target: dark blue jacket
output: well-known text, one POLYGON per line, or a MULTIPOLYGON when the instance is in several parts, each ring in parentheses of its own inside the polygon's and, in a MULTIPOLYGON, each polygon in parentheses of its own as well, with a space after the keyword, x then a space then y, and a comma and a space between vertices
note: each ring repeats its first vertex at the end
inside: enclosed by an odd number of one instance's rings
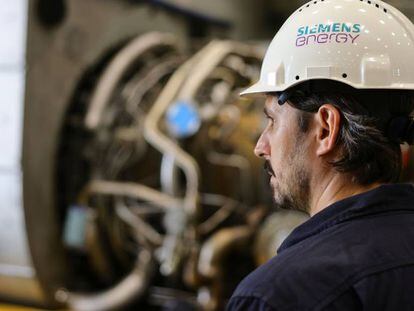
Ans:
POLYGON ((382 310, 397 311, 414 310, 414 186, 406 184, 381 186, 368 192, 344 199, 328 207, 294 230, 278 250, 278 255, 246 277, 235 291, 228 305, 228 310, 271 310, 282 311, 305 310, 382 310))

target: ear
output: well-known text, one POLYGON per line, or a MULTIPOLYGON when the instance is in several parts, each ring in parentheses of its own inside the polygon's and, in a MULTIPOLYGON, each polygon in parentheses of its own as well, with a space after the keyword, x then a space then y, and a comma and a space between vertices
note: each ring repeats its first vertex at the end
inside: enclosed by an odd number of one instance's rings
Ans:
POLYGON ((316 154, 319 156, 323 156, 333 151, 336 145, 337 139, 340 131, 341 121, 341 114, 337 108, 330 104, 323 104, 319 109, 316 115, 317 131, 317 145, 316 154))

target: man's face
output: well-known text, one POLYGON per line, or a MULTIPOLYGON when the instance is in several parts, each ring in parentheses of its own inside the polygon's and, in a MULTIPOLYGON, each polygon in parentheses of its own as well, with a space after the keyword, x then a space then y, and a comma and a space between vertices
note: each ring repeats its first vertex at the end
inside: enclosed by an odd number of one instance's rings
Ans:
POLYGON ((310 175, 309 172, 309 163, 307 153, 307 134, 302 132, 299 128, 298 123, 298 115, 299 111, 287 104, 280 106, 277 102, 277 98, 273 96, 268 96, 266 100, 264 112, 268 120, 266 127, 258 141, 255 150, 255 154, 260 157, 263 157, 266 161, 265 167, 271 177, 270 184, 273 191, 274 200, 277 205, 282 208, 299 210, 309 212, 310 175))

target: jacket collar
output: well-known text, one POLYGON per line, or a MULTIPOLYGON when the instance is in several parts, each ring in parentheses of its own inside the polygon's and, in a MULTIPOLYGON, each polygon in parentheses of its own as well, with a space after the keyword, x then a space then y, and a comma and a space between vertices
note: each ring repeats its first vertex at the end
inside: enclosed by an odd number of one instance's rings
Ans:
POLYGON ((282 244, 277 251, 279 254, 294 245, 310 237, 318 234, 338 224, 358 218, 362 218, 370 215, 391 213, 397 211, 407 210, 414 211, 414 186, 411 184, 386 184, 378 187, 370 191, 346 198, 331 205, 326 208, 295 229, 282 244))

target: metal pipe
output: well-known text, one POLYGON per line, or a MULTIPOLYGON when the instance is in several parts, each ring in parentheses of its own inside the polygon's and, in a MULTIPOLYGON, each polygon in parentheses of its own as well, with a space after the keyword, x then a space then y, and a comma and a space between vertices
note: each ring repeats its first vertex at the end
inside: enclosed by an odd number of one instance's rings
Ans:
POLYGON ((110 63, 105 71, 100 78, 92 96, 91 102, 85 118, 85 126, 90 130, 95 130, 100 124, 105 109, 111 98, 113 93, 124 74, 137 59, 145 52, 155 47, 161 46, 165 46, 173 49, 177 49, 177 41, 173 35, 172 35, 153 32, 137 37, 118 53, 114 59, 110 63))
POLYGON ((236 201, 230 198, 219 195, 209 194, 204 194, 202 198, 203 203, 213 205, 222 206, 218 210, 205 221, 198 226, 198 233, 205 235, 209 233, 214 230, 217 226, 230 216, 231 214, 236 208, 239 202, 236 201))
POLYGON ((256 49, 249 46, 228 41, 212 41, 192 58, 179 68, 171 78, 163 90, 149 113, 145 121, 144 134, 148 142, 161 152, 174 158, 177 166, 181 168, 185 174, 187 187, 184 200, 186 212, 190 215, 195 215, 196 211, 198 193, 199 175, 199 169, 197 163, 193 158, 159 130, 158 125, 165 112, 169 106, 175 99, 192 100, 195 94, 205 80, 223 60, 227 56, 232 53, 252 57, 260 58, 260 53, 256 49))
POLYGON ((203 307, 204 310, 212 311, 224 309, 223 284, 223 276, 226 272, 224 271, 226 259, 234 250, 245 248, 247 244, 248 244, 253 233, 253 229, 247 226, 240 226, 231 228, 223 229, 219 231, 203 244, 200 251, 199 259, 197 268, 199 275, 206 279, 208 286, 199 290, 199 294, 203 292, 208 295, 198 295, 199 302, 203 307))
POLYGON ((82 192, 79 198, 79 202, 84 205, 88 205, 88 201, 91 194, 111 195, 132 197, 138 199, 146 201, 159 207, 165 209, 178 208, 183 205, 182 201, 162 192, 160 192, 144 185, 135 183, 121 182, 97 180, 92 180, 87 185, 82 192))
POLYGON ((135 82, 132 90, 128 90, 127 100, 126 107, 127 111, 132 115, 136 114, 135 103, 141 103, 143 98, 144 94, 155 87, 157 83, 159 83, 161 79, 174 71, 178 66, 181 62, 179 57, 170 58, 169 60, 163 61, 156 65, 141 79, 138 81, 133 81, 135 82))
POLYGON ((232 228, 222 229, 215 234, 202 245, 198 265, 198 272, 204 277, 211 279, 216 279, 221 271, 222 263, 224 262, 223 258, 236 247, 241 245, 248 240, 248 239, 252 234, 252 229, 247 226, 241 226, 232 228))
POLYGON ((161 187, 163 191, 171 195, 175 194, 179 191, 179 187, 178 180, 179 172, 177 167, 175 163, 175 157, 169 154, 164 154, 161 161, 160 177, 161 187))
POLYGON ((188 76, 189 71, 198 63, 196 62, 211 50, 209 45, 199 52, 192 58, 182 65, 174 74, 170 79, 157 99, 147 116, 144 128, 144 135, 148 143, 161 152, 174 158, 177 164, 184 172, 186 179, 186 191, 184 201, 184 206, 185 210, 188 215, 195 215, 196 211, 198 195, 199 173, 199 168, 197 163, 192 156, 187 153, 173 141, 161 132, 158 125, 166 110, 176 97, 179 87, 184 83, 188 76))
POLYGON ((150 283, 151 276, 153 275, 154 269, 153 261, 151 253, 145 250, 142 250, 139 255, 134 268, 123 280, 113 287, 104 291, 95 294, 81 293, 75 293, 69 292, 64 289, 58 290, 55 294, 56 300, 63 303, 66 303, 70 309, 80 311, 102 311, 119 309, 140 298, 148 287, 150 283))
POLYGON ((116 213, 122 220, 133 228, 137 235, 140 235, 150 242, 153 246, 160 246, 163 242, 164 237, 149 225, 140 217, 129 210, 127 206, 117 205, 115 209, 116 213))

